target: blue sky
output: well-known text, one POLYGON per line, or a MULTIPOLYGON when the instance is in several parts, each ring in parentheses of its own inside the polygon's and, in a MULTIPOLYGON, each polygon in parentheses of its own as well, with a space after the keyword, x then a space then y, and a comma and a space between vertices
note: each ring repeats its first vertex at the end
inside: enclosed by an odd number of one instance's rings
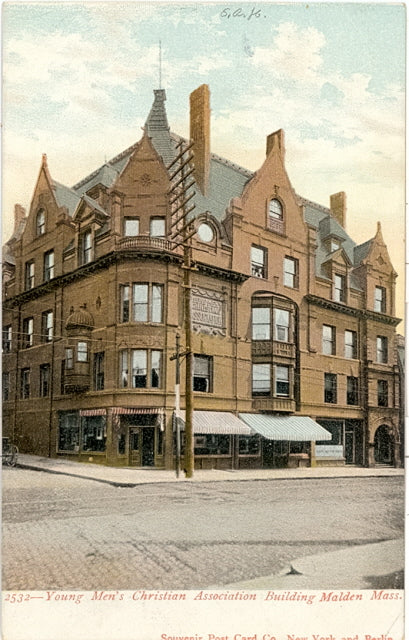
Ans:
MULTIPOLYGON (((400 4, 360 3, 302 3, 278 4, 120 2, 44 3, 6 2, 3 6, 3 185, 4 237, 11 232, 13 204, 19 202, 28 208, 43 153, 47 153, 52 177, 70 186, 140 138, 142 127, 152 103, 152 91, 159 85, 158 42, 162 42, 162 86, 166 89, 168 117, 172 130, 188 135, 188 94, 202 82, 210 85, 212 110, 212 150, 250 169, 256 169, 264 159, 266 135, 281 127, 286 131, 287 169, 297 193, 328 206, 330 194, 344 189, 348 197, 347 230, 358 243, 373 236, 379 219, 397 271, 403 271, 404 177, 405 6, 400 4)), ((403 280, 401 276, 399 313, 402 313, 403 280)))

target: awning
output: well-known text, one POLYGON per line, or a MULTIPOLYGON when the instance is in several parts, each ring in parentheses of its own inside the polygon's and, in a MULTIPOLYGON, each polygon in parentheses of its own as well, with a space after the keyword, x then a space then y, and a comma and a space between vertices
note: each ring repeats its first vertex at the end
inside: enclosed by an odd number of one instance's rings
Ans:
POLYGON ((112 407, 112 415, 124 415, 147 414, 157 414, 164 415, 164 408, 149 408, 143 407, 145 408, 137 407, 112 407))
POLYGON ((104 408, 97 408, 95 409, 83 409, 79 411, 80 418, 81 417, 104 416, 106 416, 106 409, 104 408))
POLYGON ((266 414, 260 414, 240 413, 239 416, 252 430, 266 438, 271 440, 290 441, 311 441, 332 440, 332 435, 321 426, 309 417, 299 416, 278 416, 266 414))
MULTIPOLYGON (((252 435, 251 429, 232 413, 212 411, 194 411, 193 416, 193 432, 196 434, 218 434, 231 435, 235 434, 242 435, 252 435)), ((185 411, 181 410, 178 415, 181 425, 181 429, 185 429, 185 411)))

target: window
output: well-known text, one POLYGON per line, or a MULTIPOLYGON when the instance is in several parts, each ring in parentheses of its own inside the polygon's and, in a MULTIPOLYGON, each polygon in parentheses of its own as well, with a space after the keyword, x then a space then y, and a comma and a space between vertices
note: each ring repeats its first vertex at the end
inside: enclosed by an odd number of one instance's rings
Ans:
POLYGON ((330 239, 330 244, 329 248, 331 253, 339 249, 340 247, 340 242, 337 240, 333 238, 330 239))
POLYGON ((81 418, 82 426, 82 451, 105 451, 106 447, 106 420, 105 416, 87 416, 81 418))
POLYGON ((42 342, 51 342, 53 338, 53 311, 47 311, 42 314, 42 342))
POLYGON ((125 285, 121 287, 121 322, 129 322, 129 316, 130 296, 130 289, 129 285, 125 285))
MULTIPOLYGON (((163 320, 163 285, 157 284, 133 284, 132 289, 132 320, 136 322, 144 322, 161 323, 163 320)), ((123 285, 121 288, 121 307, 120 314, 121 322, 130 322, 130 311, 131 301, 130 299, 131 289, 130 285, 123 285)))
POLYGON ((69 370, 73 368, 73 358, 74 360, 73 348, 69 347, 70 348, 66 348, 65 355, 65 369, 69 370))
POLYGON ((251 246, 251 275, 255 277, 263 278, 267 278, 267 250, 262 247, 251 246))
POLYGON ((151 218, 150 221, 150 236, 153 237, 164 237, 165 235, 165 219, 161 217, 157 217, 155 218, 151 218))
POLYGON ((269 307, 252 307, 252 340, 271 340, 271 316, 269 307))
POLYGON ((194 355, 193 370, 193 391, 210 392, 212 391, 213 361, 213 358, 209 356, 194 355))
POLYGON ((40 209, 37 213, 36 220, 36 235, 39 236, 43 235, 45 232, 45 213, 44 209, 40 209))
POLYGON ((8 372, 3 372, 2 375, 2 397, 3 401, 8 401, 10 398, 10 373, 8 372))
POLYGON ((269 363, 261 364, 252 364, 252 396, 269 396, 271 387, 271 366, 269 363))
POLYGON ((21 368, 20 387, 20 395, 21 399, 28 399, 30 396, 30 369, 28 368, 23 368, 22 370, 21 368))
POLYGON ((213 241, 214 237, 214 231, 212 226, 207 223, 201 223, 198 228, 197 233, 200 241, 207 243, 209 243, 213 241))
POLYGON ((284 285, 288 287, 294 288, 298 288, 298 260, 290 257, 284 257, 284 285))
POLYGON ((231 435, 207 434, 194 435, 194 454, 203 456, 206 455, 231 455, 231 435))
POLYGON ((139 234, 139 218, 125 218, 124 223, 124 235, 129 237, 138 236, 139 234))
POLYGON ((104 352, 94 353, 94 365, 93 369, 94 375, 94 389, 99 391, 104 389, 104 352))
POLYGON ((44 281, 46 282, 50 280, 54 277, 54 251, 52 250, 47 252, 44 255, 44 281))
POLYGON ((282 342, 289 342, 290 313, 286 310, 275 308, 274 311, 274 340, 282 342))
POLYGON ((257 434, 250 436, 239 436, 239 455, 260 455, 260 436, 257 434))
POLYGON ((35 283, 34 281, 35 269, 35 265, 34 261, 30 261, 25 263, 25 290, 29 290, 33 288, 35 283))
POLYGON ((386 337, 382 336, 378 336, 377 339, 376 345, 377 349, 377 354, 376 359, 378 363, 387 363, 388 359, 388 342, 386 337))
POLYGON ((328 355, 336 355, 336 331, 335 327, 327 325, 323 325, 322 330, 322 350, 323 354, 328 355))
POLYGON ((23 321, 23 337, 22 335, 23 341, 22 348, 28 348, 32 346, 33 346, 33 318, 25 318, 23 321))
POLYGON ((377 286, 375 287, 374 302, 374 309, 376 312, 385 313, 386 309, 386 289, 383 287, 377 286))
POLYGON ((289 397, 290 393, 289 376, 289 366, 283 366, 275 365, 275 395, 283 397, 289 397))
POLYGON ((388 381, 384 380, 378 380, 377 383, 377 402, 379 407, 387 407, 388 405, 388 381))
POLYGON ((347 405, 358 405, 358 377, 347 376, 347 405))
POLYGON ((324 403, 337 403, 337 378, 336 374, 328 373, 324 373, 324 403))
POLYGON ((162 384, 162 351, 154 350, 136 349, 131 351, 125 350, 120 353, 120 387, 125 388, 130 386, 133 388, 161 388, 162 384), (129 372, 131 369, 131 379, 129 379, 129 372))
POLYGON ((79 241, 80 265, 85 265, 92 261, 92 234, 90 230, 89 230, 81 234, 79 241))
POLYGON ((275 199, 272 199, 269 204, 269 217, 278 220, 282 220, 283 218, 283 209, 281 204, 279 200, 275 199))
POLYGON ((335 274, 334 279, 334 289, 333 293, 335 301, 340 302, 346 302, 346 289, 345 285, 346 279, 344 275, 335 274))
POLYGON ((356 359, 357 357, 357 332, 349 330, 345 330, 344 347, 344 352, 345 358, 356 359))
POLYGON ((61 412, 59 418, 58 451, 79 451, 79 416, 78 412, 61 412))
POLYGON ((40 366, 40 397, 47 397, 50 392, 50 364, 44 364, 40 366))
POLYGON ((5 353, 9 353, 11 352, 12 344, 12 329, 11 324, 7 326, 3 327, 2 336, 2 344, 3 352, 5 353))
POLYGON ((80 362, 88 362, 88 343, 86 342, 81 342, 83 341, 77 343, 77 361, 80 362))

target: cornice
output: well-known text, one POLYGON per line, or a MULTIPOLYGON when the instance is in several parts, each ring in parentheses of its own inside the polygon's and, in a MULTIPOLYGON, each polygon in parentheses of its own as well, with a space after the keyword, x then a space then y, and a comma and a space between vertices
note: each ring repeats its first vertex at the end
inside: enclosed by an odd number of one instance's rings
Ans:
POLYGON ((401 321, 402 319, 365 309, 358 309, 320 297, 309 294, 305 298, 309 303, 319 307, 332 310, 343 314, 375 321, 375 322, 379 322, 393 326, 397 326, 401 321))

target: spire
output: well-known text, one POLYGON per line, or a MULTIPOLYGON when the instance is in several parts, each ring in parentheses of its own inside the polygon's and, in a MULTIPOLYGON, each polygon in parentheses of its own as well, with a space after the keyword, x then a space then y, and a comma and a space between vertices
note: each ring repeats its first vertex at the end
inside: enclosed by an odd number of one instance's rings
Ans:
POLYGON ((169 165, 175 157, 174 149, 171 141, 170 132, 165 106, 166 97, 166 93, 164 89, 156 89, 154 92, 154 101, 147 119, 145 123, 144 132, 150 137, 157 152, 162 158, 165 165, 169 165))

